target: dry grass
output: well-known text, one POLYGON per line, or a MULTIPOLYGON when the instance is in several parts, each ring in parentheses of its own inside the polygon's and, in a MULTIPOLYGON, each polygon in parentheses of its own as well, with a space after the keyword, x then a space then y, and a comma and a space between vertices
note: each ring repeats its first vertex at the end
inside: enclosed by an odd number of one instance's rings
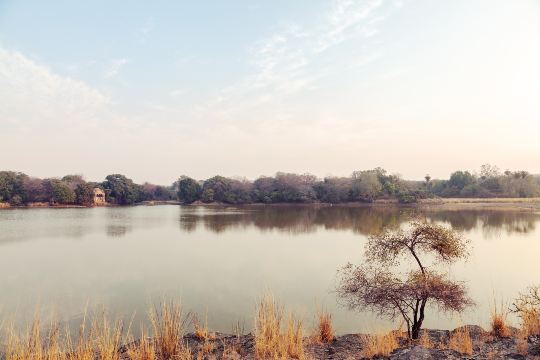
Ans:
POLYGON ((511 337, 511 332, 507 324, 507 319, 508 311, 505 310, 507 307, 502 301, 498 307, 496 300, 494 300, 493 305, 491 312, 490 320, 491 334, 497 337, 511 337))
POLYGON ((282 308, 272 295, 268 294, 261 298, 258 304, 255 319, 255 356, 259 359, 287 359, 288 357, 298 359, 304 359, 304 354, 302 327, 302 322, 291 314, 288 319, 286 333, 282 334, 283 318, 284 312, 282 308))
POLYGON ((362 356, 369 358, 380 356, 389 356, 399 345, 394 331, 384 334, 369 335, 364 339, 363 344, 362 356))
POLYGON ((516 344, 517 352, 522 355, 525 356, 529 355, 528 354, 528 343, 526 337, 521 336, 516 339, 516 344))
POLYGON ((83 318, 79 328, 79 333, 78 338, 76 343, 73 342, 70 334, 68 330, 66 330, 66 345, 67 351, 70 355, 69 360, 94 360, 94 347, 91 340, 86 333, 87 315, 87 311, 85 310, 83 318))
POLYGON ((9 326, 7 337, 7 342, 5 350, 5 360, 25 360, 29 359, 36 360, 57 360, 66 359, 66 354, 62 352, 60 342, 60 334, 57 323, 52 323, 49 332, 45 337, 42 333, 40 319, 36 312, 33 322, 24 335, 17 333, 12 325, 9 326))
POLYGON ((123 327, 120 321, 111 322, 103 311, 99 316, 95 316, 92 324, 91 331, 87 334, 85 330, 86 324, 86 315, 83 319, 79 332, 79 339, 74 344, 67 329, 63 337, 56 321, 52 321, 47 332, 43 333, 39 315, 35 315, 31 325, 24 334, 17 333, 12 325, 7 332, 7 343, 5 351, 5 360, 92 360, 97 357, 101 360, 119 360, 119 349, 122 343, 122 337, 123 327))
POLYGON ((317 327, 315 331, 315 341, 319 343, 331 343, 334 339, 334 332, 332 324, 332 316, 327 312, 323 309, 318 310, 318 320, 317 327))
POLYGON ((156 349, 155 344, 153 340, 149 339, 145 331, 144 327, 141 326, 141 336, 139 342, 132 342, 127 348, 127 352, 129 359, 134 360, 156 360, 156 349))
POLYGON ((451 335, 449 340, 448 347, 462 354, 472 355, 473 351, 472 341, 469 330, 468 326, 463 326, 453 331, 451 335))
POLYGON ((92 326, 91 337, 95 345, 95 352, 100 360, 119 360, 119 350, 122 343, 123 326, 121 321, 118 320, 113 322, 109 321, 105 312, 104 312, 99 316, 94 318, 92 326))
POLYGON ((205 321, 203 325, 201 325, 199 321, 197 316, 193 316, 192 325, 193 323, 194 333, 195 337, 196 337, 200 340, 208 341, 209 340, 215 340, 215 334, 210 333, 208 329, 208 318, 206 313, 205 317, 205 321))
POLYGON ((189 321, 189 315, 184 317, 180 303, 172 301, 161 301, 160 308, 152 307, 149 313, 149 317, 153 330, 153 337, 156 344, 157 352, 163 359, 169 359, 180 354, 184 347, 182 341, 187 322, 189 321))

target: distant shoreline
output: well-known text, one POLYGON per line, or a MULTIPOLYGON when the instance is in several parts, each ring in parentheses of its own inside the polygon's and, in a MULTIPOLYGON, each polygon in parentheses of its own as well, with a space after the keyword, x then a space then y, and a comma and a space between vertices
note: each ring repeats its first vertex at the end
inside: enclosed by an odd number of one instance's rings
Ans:
POLYGON ((106 207, 156 206, 161 205, 174 205, 193 206, 216 207, 241 207, 245 206, 266 207, 298 206, 329 207, 333 206, 342 207, 389 207, 412 208, 453 210, 477 209, 516 210, 540 210, 540 198, 444 198, 420 199, 417 203, 403 204, 393 199, 387 199, 377 200, 371 203, 363 202, 327 203, 322 202, 302 203, 272 203, 268 204, 262 203, 229 204, 230 203, 215 202, 207 203, 199 201, 189 204, 185 204, 178 201, 148 201, 131 205, 123 205, 109 204, 97 206, 85 206, 73 204, 54 205, 42 203, 37 203, 20 206, 12 206, 8 203, 0 203, 0 210, 5 209, 37 209, 41 208, 54 209, 81 208, 106 207))

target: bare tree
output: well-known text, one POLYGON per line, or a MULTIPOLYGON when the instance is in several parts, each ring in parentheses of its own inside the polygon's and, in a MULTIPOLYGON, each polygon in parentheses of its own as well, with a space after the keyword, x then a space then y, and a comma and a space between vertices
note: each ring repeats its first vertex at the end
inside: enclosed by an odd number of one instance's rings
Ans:
POLYGON ((338 295, 350 309, 369 310, 391 319, 402 317, 407 325, 409 338, 418 339, 425 316, 425 309, 428 304, 435 305, 440 311, 447 312, 452 311, 461 312, 473 304, 463 283, 452 281, 447 274, 436 271, 435 267, 443 263, 450 264, 468 256, 468 242, 457 232, 442 226, 419 221, 414 221, 408 230, 385 231, 380 234, 370 236, 366 245, 365 253, 366 261, 361 267, 349 264, 340 270, 340 282, 337 288, 338 295), (406 268, 404 260, 409 260, 410 266, 406 268), (427 259, 431 260, 428 265, 427 259))

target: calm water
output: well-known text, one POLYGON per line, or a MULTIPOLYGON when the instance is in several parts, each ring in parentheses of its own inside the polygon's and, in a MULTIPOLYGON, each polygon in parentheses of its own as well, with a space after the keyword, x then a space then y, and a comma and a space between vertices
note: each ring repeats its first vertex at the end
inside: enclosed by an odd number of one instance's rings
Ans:
POLYGON ((387 322, 375 320, 370 314, 357 314, 340 307, 333 292, 336 281, 336 270, 348 262, 361 263, 366 236, 387 226, 398 228, 416 214, 463 231, 473 245, 472 255, 466 263, 459 263, 451 269, 452 276, 466 281, 477 307, 460 318, 440 316, 430 311, 426 326, 448 328, 461 322, 486 324, 494 296, 509 302, 528 285, 540 282, 538 259, 540 252, 540 215, 532 212, 490 211, 437 211, 414 213, 412 209, 331 207, 266 207, 220 208, 156 206, 148 207, 75 209, 28 209, 0 211, 0 316, 21 321, 31 316, 37 307, 47 313, 55 312, 63 321, 76 322, 87 303, 91 307, 104 305, 114 314, 135 315, 135 324, 144 319, 148 304, 165 296, 182 298, 183 307, 203 315, 207 312, 209 325, 214 330, 231 331, 232 325, 240 321, 250 331, 256 298, 268 288, 291 310, 298 311, 309 325, 318 306, 325 306, 333 315, 338 333, 370 331, 389 326, 387 322))

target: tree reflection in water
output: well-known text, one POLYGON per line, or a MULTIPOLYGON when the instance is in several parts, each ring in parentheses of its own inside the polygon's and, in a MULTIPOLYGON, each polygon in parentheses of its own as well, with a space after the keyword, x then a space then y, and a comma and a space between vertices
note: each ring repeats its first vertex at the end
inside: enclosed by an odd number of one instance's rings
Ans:
POLYGON ((378 233, 383 229, 396 228, 414 218, 449 224, 453 229, 466 231, 480 230, 485 238, 490 238, 499 236, 504 232, 508 234, 525 234, 535 230, 536 222, 540 220, 540 214, 533 212, 527 212, 512 210, 484 210, 480 209, 450 210, 432 210, 392 206, 324 206, 302 205, 285 205, 281 206, 251 206, 231 207, 223 206, 201 207, 181 207, 179 221, 181 230, 188 232, 195 231, 199 226, 216 233, 253 227, 260 231, 277 231, 295 234, 314 233, 320 228, 327 230, 349 230, 359 234, 366 235, 378 233))

